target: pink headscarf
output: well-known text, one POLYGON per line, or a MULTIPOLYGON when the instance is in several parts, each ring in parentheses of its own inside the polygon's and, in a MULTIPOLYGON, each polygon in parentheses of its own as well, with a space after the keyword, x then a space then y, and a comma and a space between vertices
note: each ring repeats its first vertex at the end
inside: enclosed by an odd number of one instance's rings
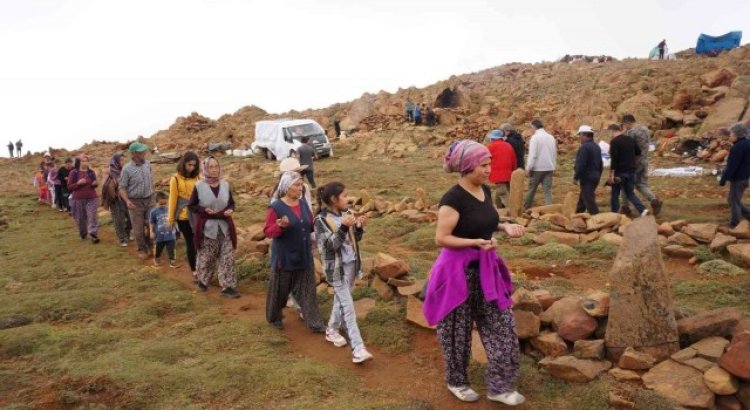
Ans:
POLYGON ((472 140, 462 140, 452 143, 444 160, 444 170, 449 173, 458 172, 464 175, 473 171, 484 160, 491 157, 489 150, 484 145, 472 140))

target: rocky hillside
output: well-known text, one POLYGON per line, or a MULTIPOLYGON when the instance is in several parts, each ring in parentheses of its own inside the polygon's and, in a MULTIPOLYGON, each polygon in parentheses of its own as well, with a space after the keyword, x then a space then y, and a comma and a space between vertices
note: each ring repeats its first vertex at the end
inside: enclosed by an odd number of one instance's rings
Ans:
MULTIPOLYGON (((198 148, 204 143, 223 141, 231 137, 243 145, 252 141, 255 121, 263 119, 313 117, 332 133, 333 118, 340 119, 342 128, 353 133, 379 133, 398 134, 395 143, 407 148, 427 143, 438 145, 457 137, 482 138, 486 132, 504 122, 511 122, 526 131, 530 119, 539 116, 564 143, 580 123, 590 124, 596 129, 602 129, 625 113, 633 113, 637 119, 656 131, 656 138, 672 135, 688 138, 705 135, 742 118, 750 120, 750 114, 745 112, 750 94, 750 46, 744 46, 715 58, 699 57, 683 52, 684 59, 673 61, 655 61, 632 59, 597 63, 581 61, 528 64, 513 63, 470 74, 455 76, 422 89, 410 88, 391 93, 366 94, 353 101, 336 104, 326 108, 279 114, 270 114, 255 106, 245 107, 232 114, 227 114, 215 120, 204 117, 197 113, 178 118, 170 128, 156 133, 151 139, 162 151, 175 149, 198 148), (435 130, 416 129, 405 124, 402 118, 404 101, 408 99, 434 107, 440 122, 435 130)), ((380 153, 388 151, 381 141, 380 153)))

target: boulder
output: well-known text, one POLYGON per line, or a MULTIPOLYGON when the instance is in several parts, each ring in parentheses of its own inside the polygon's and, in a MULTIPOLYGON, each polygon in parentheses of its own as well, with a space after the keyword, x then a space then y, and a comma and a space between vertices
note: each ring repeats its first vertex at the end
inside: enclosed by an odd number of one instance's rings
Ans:
POLYGON ((657 360, 654 357, 647 353, 638 352, 634 348, 629 347, 625 349, 618 362, 618 366, 623 369, 634 370, 646 370, 652 368, 657 360))
POLYGON ((543 309, 542 305, 537 297, 530 291, 524 288, 519 288, 512 293, 513 309, 518 310, 528 311, 533 313, 538 314, 542 313, 543 309))
POLYGON ((628 113, 634 115, 638 123, 646 125, 651 129, 658 129, 661 125, 661 118, 657 115, 656 111, 660 104, 658 97, 647 93, 635 95, 623 101, 616 109, 616 113, 618 117, 628 113))
POLYGON ((736 243, 738 239, 733 236, 724 234, 725 233, 718 232, 710 243, 709 248, 712 252, 717 252, 722 250, 728 246, 736 243))
POLYGON ((713 131, 719 128, 726 127, 727 125, 737 123, 745 108, 746 102, 746 98, 738 97, 727 97, 722 99, 714 105, 710 113, 703 122, 699 131, 699 135, 703 135, 713 131))
POLYGON ((684 246, 678 245, 668 245, 663 248, 665 254, 672 257, 688 259, 694 257, 694 250, 690 248, 684 246))
POLYGON ((580 244, 580 235, 578 234, 564 232, 550 231, 546 231, 539 235, 534 238, 534 242, 539 245, 543 245, 549 243, 559 243, 564 244, 570 246, 574 246, 580 244))
POLYGON ((385 282, 377 275, 371 282, 371 287, 377 292, 381 299, 386 300, 391 299, 394 295, 394 291, 392 287, 385 282))
POLYGON ((685 345, 695 343, 703 339, 713 336, 727 337, 731 335, 742 316, 741 312, 736 308, 722 308, 701 313, 690 317, 684 318, 677 322, 678 330, 681 342, 685 345))
POLYGON ((745 266, 750 267, 750 244, 746 243, 738 244, 728 245, 727 249, 731 257, 745 265, 745 266))
POLYGON ((729 87, 737 76, 732 69, 725 68, 721 68, 711 71, 700 76, 700 84, 709 88, 713 88, 721 86, 725 86, 729 87))
POLYGON ((568 348, 565 342, 557 333, 545 332, 530 340, 532 346, 545 356, 553 357, 562 356, 568 353, 568 348))
POLYGON ((609 375, 615 379, 619 381, 640 381, 641 379, 640 374, 632 370, 623 369, 615 367, 608 371, 609 375))
POLYGON ((605 353, 605 349, 604 340, 579 340, 574 343, 574 356, 580 359, 603 360, 605 353))
POLYGON ((641 352, 648 353, 658 360, 666 358, 679 350, 677 327, 669 284, 657 239, 657 227, 654 217, 639 217, 627 226, 622 246, 619 249, 610 273, 610 305, 605 340, 609 357, 616 361, 628 346, 641 352))
POLYGON ((587 230, 587 225, 585 220, 580 218, 571 218, 565 228, 567 231, 577 233, 585 233, 587 230))
POLYGON ((670 224, 675 232, 680 232, 686 225, 687 227, 688 222, 687 220, 681 219, 682 220, 678 220, 670 222, 670 224))
POLYGON ((383 281, 387 281, 389 278, 402 276, 408 273, 410 269, 409 265, 405 262, 392 257, 392 256, 382 253, 378 253, 375 258, 374 265, 372 272, 379 276, 383 281))
POLYGON ((668 237, 674 234, 676 232, 675 231, 671 224, 667 222, 663 222, 657 229, 657 231, 659 235, 663 235, 668 237))
POLYGON ((593 317, 605 317, 609 315, 610 297, 608 293, 600 292, 596 292, 589 295, 581 301, 581 305, 588 314, 593 317))
POLYGON ((548 362, 546 368, 551 376, 564 380, 572 382, 588 382, 594 380, 602 373, 611 368, 611 363, 607 361, 599 361, 580 359, 570 356, 560 356, 548 362))
POLYGON ((539 317, 544 322, 551 323, 561 337, 566 340, 573 342, 577 340, 585 339, 594 333, 598 325, 597 321, 589 315, 581 306, 581 299, 574 297, 566 297, 554 303, 554 304, 539 317))
POLYGON ((414 324, 423 328, 431 329, 435 329, 435 326, 430 326, 427 322, 424 316, 423 311, 423 302, 417 298, 413 296, 407 296, 406 316, 406 320, 414 324))
POLYGON ((750 381, 750 333, 746 332, 733 337, 731 344, 727 347, 726 351, 719 361, 719 365, 733 375, 744 380, 750 381))
POLYGON ((539 290, 535 290, 531 292, 537 299, 541 305, 544 310, 548 309, 552 304, 560 299, 560 297, 555 296, 548 290, 541 289, 539 290))
POLYGON ((549 222, 554 225, 558 227, 563 228, 570 222, 568 218, 566 218, 563 214, 559 213, 553 213, 544 215, 539 219, 549 222))
POLYGON ((529 339, 538 336, 540 332, 540 325, 541 323, 537 315, 529 311, 519 310, 513 310, 516 326, 516 334, 519 339, 529 339))
POLYGON ((736 393, 739 389, 739 383, 735 377, 720 367, 712 367, 705 372, 703 376, 704 378, 704 382, 711 391, 718 395, 731 395, 736 393))
POLYGON ((520 217, 523 210, 524 192, 525 179, 526 175, 524 169, 519 168, 512 172, 511 176, 509 197, 510 207, 510 217, 520 217))
POLYGON ((609 243, 613 245, 619 246, 621 245, 623 240, 621 236, 617 234, 613 233, 605 233, 601 238, 601 240, 607 243, 609 243))
POLYGON ((750 221, 745 220, 743 219, 737 226, 729 231, 729 234, 737 238, 742 239, 750 239, 750 221))
POLYGON ((678 232, 668 237, 668 243, 671 244, 689 247, 699 246, 699 243, 690 236, 682 232, 678 232))
POLYGON ((648 388, 656 391, 663 396, 674 401, 685 407, 701 409, 711 409, 714 405, 714 393, 703 383, 703 374, 699 371, 691 367, 683 365, 671 360, 665 360, 654 367, 642 376, 643 384, 648 388))
POLYGON ((604 212, 592 216, 592 217, 587 220, 587 229, 590 231, 599 230, 605 228, 609 228, 616 229, 619 225, 621 221, 621 214, 612 212, 604 212))
POLYGON ((701 357, 710 361, 717 363, 723 354, 726 348, 729 344, 728 340, 724 338, 714 336, 698 341, 689 347, 696 351, 697 356, 701 357))
POLYGON ((716 224, 704 223, 699 224, 688 224, 684 229, 683 227, 682 233, 686 234, 694 239, 695 241, 703 243, 709 243, 715 238, 718 227, 716 224))
POLYGON ((357 320, 364 320, 367 316, 375 307, 376 301, 371 298, 363 298, 354 302, 354 307, 356 314, 357 320))

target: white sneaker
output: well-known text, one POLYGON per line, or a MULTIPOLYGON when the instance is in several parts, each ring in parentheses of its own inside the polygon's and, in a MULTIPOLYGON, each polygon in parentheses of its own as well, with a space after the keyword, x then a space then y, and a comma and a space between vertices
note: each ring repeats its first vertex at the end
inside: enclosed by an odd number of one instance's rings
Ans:
POLYGON ((467 402, 475 402, 479 400, 479 395, 472 389, 468 386, 453 386, 447 385, 448 390, 457 398, 462 401, 467 402))
POLYGON ((510 406, 514 406, 519 405, 525 402, 525 397, 516 391, 512 391, 514 392, 510 392, 499 394, 488 394, 487 398, 491 401, 499 402, 510 406))
POLYGON ((364 347, 360 347, 353 352, 352 361, 354 363, 362 363, 368 360, 369 360, 373 359, 373 355, 369 352, 364 347))
POLYGON ((342 336, 341 336, 339 332, 331 328, 326 328, 326 334, 325 339, 330 342, 334 344, 334 346, 338 347, 342 347, 347 345, 347 340, 342 336))
POLYGON ((639 215, 642 217, 643 217, 647 216, 649 212, 648 209, 644 209, 644 211, 639 215))

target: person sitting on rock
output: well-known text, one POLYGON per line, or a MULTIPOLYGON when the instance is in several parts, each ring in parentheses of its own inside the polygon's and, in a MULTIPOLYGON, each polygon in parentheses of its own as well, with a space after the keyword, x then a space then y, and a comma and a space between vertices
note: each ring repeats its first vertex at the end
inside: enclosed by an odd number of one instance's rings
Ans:
POLYGON ((728 156, 727 165, 722 175, 719 183, 723 187, 729 180, 730 186, 727 199, 730 209, 731 218, 729 227, 735 228, 743 218, 750 221, 750 208, 742 203, 744 193, 748 187, 748 180, 750 177, 750 132, 744 124, 736 123, 730 129, 730 135, 729 140, 733 145, 728 156))
POLYGON ((486 186, 491 164, 491 154, 483 145, 471 140, 462 140, 451 145, 444 161, 444 171, 461 174, 459 182, 448 190, 440 201, 435 241, 441 249, 427 285, 423 310, 425 318, 430 325, 437 325, 437 335, 444 354, 447 388, 458 400, 469 402, 478 401, 479 395, 471 388, 467 369, 471 353, 472 333, 475 322, 488 358, 486 376, 488 399, 510 405, 519 405, 526 400, 515 388, 520 368, 520 351, 512 310, 510 273, 503 259, 497 254, 494 232, 501 230, 514 238, 524 235, 524 228, 520 225, 500 223, 500 218, 492 203, 490 188, 486 186))
POLYGON ((599 183, 603 169, 603 164, 600 146, 594 142, 594 133, 590 126, 582 125, 578 131, 581 143, 580 147, 577 153, 574 168, 574 182, 580 186, 580 192, 576 212, 580 213, 588 211, 592 216, 599 212, 596 202, 596 189, 599 183))

